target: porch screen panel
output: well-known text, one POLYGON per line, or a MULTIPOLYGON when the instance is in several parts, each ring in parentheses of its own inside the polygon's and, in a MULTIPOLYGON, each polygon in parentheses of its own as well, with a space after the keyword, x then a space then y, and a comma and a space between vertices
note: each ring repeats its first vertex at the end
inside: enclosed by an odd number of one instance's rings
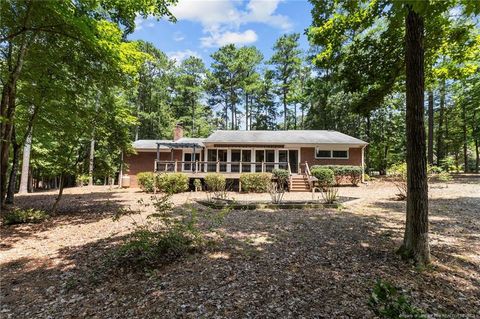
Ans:
POLYGON ((184 160, 185 162, 183 166, 183 170, 186 171, 191 171, 192 169, 192 163, 193 157, 192 153, 185 153, 184 156, 184 160))
POLYGON ((275 161, 275 150, 265 150, 265 162, 267 162, 266 167, 267 168, 265 168, 267 172, 272 172, 272 171, 274 168, 274 164, 267 164, 270 163, 274 163, 275 161))
POLYGON ((232 149, 231 152, 231 172, 239 172, 240 170, 241 152, 241 150, 237 149, 238 150, 232 149))
POLYGON ((249 163, 247 164, 242 164, 242 172, 251 172, 251 164, 248 162, 251 162, 251 150, 242 150, 242 162, 245 163, 249 163))
POLYGON ((255 166, 255 171, 258 172, 262 172, 262 164, 260 163, 264 162, 265 157, 264 159, 265 154, 263 153, 266 151, 262 150, 256 150, 255 153, 255 162, 257 163, 255 166))
POLYGON ((227 170, 227 163, 226 165, 227 159, 227 150, 225 149, 220 149, 219 148, 218 153, 217 157, 219 162, 220 160, 220 172, 226 172, 227 170))
POLYGON ((215 149, 209 149, 207 152, 207 161, 213 163, 208 163, 207 167, 207 171, 210 172, 215 172, 216 170, 217 152, 217 150, 215 149))
POLYGON ((278 165, 280 169, 288 169, 288 163, 287 165, 288 155, 288 150, 279 150, 279 165, 278 165))

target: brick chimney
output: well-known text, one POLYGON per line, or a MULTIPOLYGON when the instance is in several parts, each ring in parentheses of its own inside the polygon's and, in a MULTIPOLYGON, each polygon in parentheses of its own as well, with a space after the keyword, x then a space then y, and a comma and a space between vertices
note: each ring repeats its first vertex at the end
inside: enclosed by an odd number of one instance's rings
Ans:
POLYGON ((176 141, 183 137, 183 127, 181 123, 177 123, 173 131, 173 140, 176 141))

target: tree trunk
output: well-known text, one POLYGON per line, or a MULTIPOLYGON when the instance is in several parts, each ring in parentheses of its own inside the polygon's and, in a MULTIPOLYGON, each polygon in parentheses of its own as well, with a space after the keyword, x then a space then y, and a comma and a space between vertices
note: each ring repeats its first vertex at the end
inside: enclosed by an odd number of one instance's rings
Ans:
POLYGON ((403 245, 400 250, 405 258, 413 258, 418 265, 425 265, 430 263, 430 252, 428 234, 429 229, 428 216, 428 194, 426 160, 426 146, 424 120, 424 49, 423 45, 424 33, 424 18, 414 11, 409 5, 406 20, 406 118, 407 162, 407 202, 406 225, 403 245))
POLYGON ((428 163, 433 166, 433 151, 434 131, 434 97, 433 92, 431 89, 428 93, 428 163))
POLYGON ((89 167, 89 186, 93 186, 93 178, 94 162, 95 144, 94 133, 92 133, 92 136, 90 144, 90 148, 89 167))
MULTIPOLYGON (((6 180, 9 157, 9 151, 16 105, 16 92, 17 82, 20 76, 23 65, 26 52, 31 39, 24 33, 19 45, 18 54, 15 58, 13 55, 13 45, 10 41, 8 44, 7 62, 9 73, 3 87, 0 103, 0 117, 2 120, 0 123, 0 208, 3 204, 5 199, 6 187, 6 180)), ((27 7, 24 19, 23 20, 23 28, 30 22, 30 16, 32 9, 31 3, 27 3, 27 7)))
POLYGON ((249 130, 249 108, 248 97, 248 93, 245 93, 245 130, 249 130))
POLYGON ((19 194, 23 194, 28 193, 29 189, 28 185, 29 183, 29 166, 31 151, 32 137, 32 133, 31 128, 27 136, 23 149, 22 167, 21 174, 20 185, 19 190, 19 194))
POLYGON ((476 173, 479 173, 480 158, 479 149, 479 143, 477 137, 475 140, 475 145, 476 161, 476 173))
POLYGON ((65 183, 64 178, 64 173, 62 172, 60 176, 59 183, 59 193, 57 196, 53 206, 52 209, 53 212, 56 212, 56 210, 61 199, 63 194, 64 184, 65 183))
POLYGON ((463 124, 462 122, 463 136, 463 147, 464 167, 464 171, 466 174, 469 170, 468 163, 468 146, 467 141, 467 124, 466 107, 465 103, 462 103, 462 116, 463 124))
POLYGON ((18 164, 19 160, 20 146, 17 142, 16 140, 15 127, 13 127, 12 134, 13 157, 12 162, 12 166, 9 178, 9 182, 7 192, 5 203, 8 204, 14 204, 14 196, 16 185, 17 180, 18 164))
POLYGON ((283 91, 283 98, 284 116, 284 130, 288 130, 287 112, 287 103, 286 101, 287 97, 287 93, 285 89, 283 91))
POLYGON ((445 155, 444 144, 444 132, 443 128, 445 105, 445 81, 444 79, 441 83, 440 88, 440 95, 439 116, 438 120, 437 143, 437 166, 441 166, 445 155))

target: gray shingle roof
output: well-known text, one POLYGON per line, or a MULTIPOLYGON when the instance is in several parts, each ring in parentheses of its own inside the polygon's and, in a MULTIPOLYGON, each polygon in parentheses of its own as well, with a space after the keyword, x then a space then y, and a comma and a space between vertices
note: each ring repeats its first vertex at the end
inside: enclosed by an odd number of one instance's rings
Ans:
MULTIPOLYGON (((326 130, 298 130, 276 131, 264 131, 266 130, 248 131, 218 130, 213 133, 207 138, 193 138, 183 137, 176 141, 168 140, 138 140, 132 143, 135 149, 156 150, 158 143, 167 143, 171 145, 177 143, 181 146, 182 142, 184 144, 196 143, 199 147, 203 147, 205 143, 223 143, 280 144, 336 144, 359 145, 367 145, 368 143, 353 137, 336 131, 326 130)), ((170 149, 165 145, 161 145, 160 149, 170 149)))
MULTIPOLYGON (((166 142, 174 142, 171 140, 137 140, 132 143, 132 145, 134 149, 157 149, 157 143, 166 142)), ((164 146, 159 147, 162 149, 168 149, 168 147, 164 146)))
POLYGON ((263 130, 253 131, 234 131, 218 130, 211 134, 208 138, 204 140, 204 143, 251 143, 274 144, 343 144, 366 145, 369 144, 357 138, 335 131, 327 130, 297 130, 275 131, 267 131, 263 130))

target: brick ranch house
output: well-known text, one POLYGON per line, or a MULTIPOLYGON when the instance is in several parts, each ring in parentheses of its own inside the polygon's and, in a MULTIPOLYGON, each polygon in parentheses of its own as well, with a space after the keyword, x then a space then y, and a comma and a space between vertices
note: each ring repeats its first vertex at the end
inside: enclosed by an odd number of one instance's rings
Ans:
POLYGON ((174 130, 174 140, 138 140, 132 143, 136 153, 125 158, 125 172, 122 182, 123 186, 138 187, 136 174, 147 171, 164 172, 184 172, 192 179, 203 179, 207 173, 216 172, 225 174, 227 179, 238 180, 241 173, 250 172, 270 172, 276 168, 286 169, 291 173, 290 190, 306 191, 310 189, 311 185, 310 167, 314 165, 352 165, 364 167, 364 149, 368 143, 361 140, 336 131, 326 130, 249 131, 218 130, 214 132, 207 138, 191 138, 183 137, 183 128, 178 124, 174 130))

